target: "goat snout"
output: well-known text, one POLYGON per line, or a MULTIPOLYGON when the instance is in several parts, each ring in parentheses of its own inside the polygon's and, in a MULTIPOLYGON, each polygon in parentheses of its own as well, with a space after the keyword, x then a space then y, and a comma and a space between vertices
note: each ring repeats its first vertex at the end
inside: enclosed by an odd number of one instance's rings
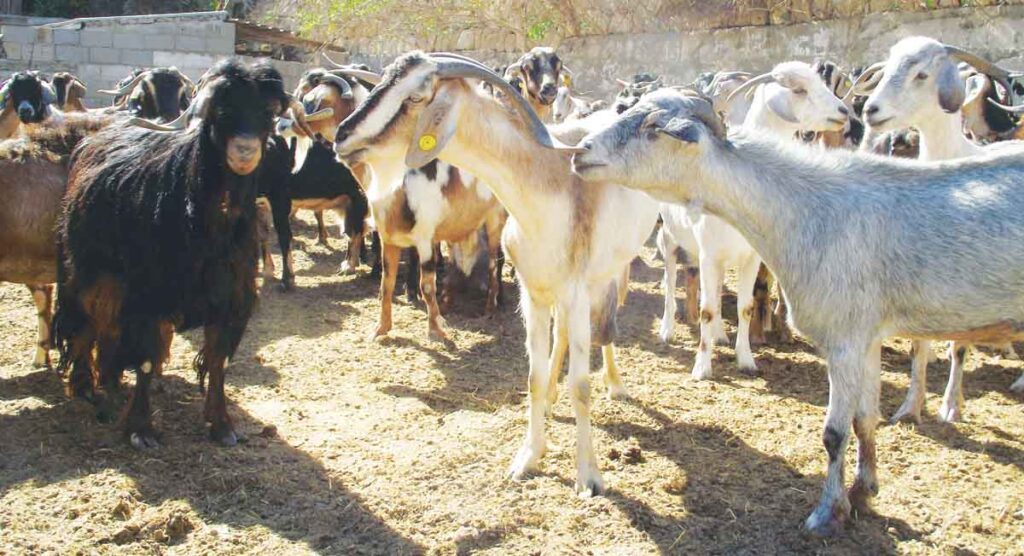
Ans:
POLYGON ((229 166, 234 173, 243 176, 252 173, 259 165, 262 155, 262 142, 258 137, 249 135, 233 137, 228 143, 227 154, 227 161, 229 166))
POLYGON ((843 115, 844 116, 848 116, 849 114, 849 109, 844 105, 840 105, 838 109, 839 113, 843 115))
POLYGON ((32 119, 35 115, 35 108, 27 101, 22 101, 18 106, 17 112, 19 117, 23 122, 27 122, 32 119))
POLYGON ((539 95, 541 101, 542 101, 546 104, 552 103, 557 95, 557 88, 555 84, 549 82, 542 85, 539 95))

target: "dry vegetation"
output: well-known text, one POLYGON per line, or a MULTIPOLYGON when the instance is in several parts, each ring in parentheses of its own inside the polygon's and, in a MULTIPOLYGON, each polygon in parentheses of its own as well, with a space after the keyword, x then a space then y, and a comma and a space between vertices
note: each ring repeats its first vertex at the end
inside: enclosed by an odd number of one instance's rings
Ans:
POLYGON ((616 33, 644 33, 760 25, 774 25, 841 18, 890 11, 921 11, 953 7, 981 7, 1020 3, 1020 0, 623 0, 436 0, 413 2, 402 0, 270 0, 256 4, 253 17, 298 31, 311 38, 345 44, 366 39, 385 42, 396 41, 410 48, 447 49, 456 47, 461 33, 471 31, 488 38, 488 45, 503 44, 503 37, 511 35, 518 51, 540 44, 557 44, 565 38, 616 33))
MULTIPOLYGON (((586 501, 573 496, 573 427, 568 401, 560 401, 550 426, 553 448, 540 475, 518 484, 502 477, 524 431, 526 368, 523 327, 514 308, 492 321, 479 318, 479 301, 459 303, 447 317, 455 342, 447 347, 427 342, 423 309, 398 303, 393 338, 381 345, 366 341, 377 311, 376 288, 367 278, 335 276, 341 244, 328 251, 315 245, 309 225, 299 227, 298 290, 288 295, 267 289, 227 379, 231 410, 249 442, 230 450, 209 443, 200 422, 201 402, 190 367, 197 335, 177 337, 168 371, 154 400, 163 447, 146 453, 132 451, 113 427, 97 424, 85 402, 66 400, 53 372, 29 367, 35 316, 23 286, 0 285, 0 320, 5 348, 0 354, 0 554, 385 553, 641 554, 648 553, 1022 554, 1024 537, 1024 399, 1007 391, 1023 364, 979 354, 965 379, 968 423, 952 426, 936 423, 930 411, 923 426, 884 426, 879 433, 881 494, 875 515, 856 520, 841 537, 825 541, 804 535, 800 524, 817 497, 826 459, 819 439, 828 386, 821 364, 808 345, 768 346, 756 352, 763 373, 754 379, 736 372, 729 349, 719 348, 716 381, 696 383, 688 375, 695 348, 693 333, 683 326, 670 346, 657 342, 660 266, 649 247, 635 266, 630 296, 622 317, 621 363, 633 400, 615 403, 598 396, 594 410, 596 443, 610 493, 586 501)), ((908 345, 893 341, 885 351, 882 407, 888 413, 898 406, 907 383, 908 345)), ((928 405, 937 408, 947 366, 944 358, 931 366, 928 405)), ((726 316, 734 317, 734 297, 727 297, 726 316)))

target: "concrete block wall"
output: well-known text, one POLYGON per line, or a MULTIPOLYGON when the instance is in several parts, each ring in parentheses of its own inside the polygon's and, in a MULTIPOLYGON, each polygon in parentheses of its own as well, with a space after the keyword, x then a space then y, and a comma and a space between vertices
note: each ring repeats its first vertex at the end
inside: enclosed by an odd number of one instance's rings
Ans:
POLYGON ((90 93, 85 102, 91 106, 109 105, 110 97, 94 94, 96 90, 111 87, 135 68, 158 66, 176 66, 192 79, 198 79, 207 69, 218 61, 234 54, 235 25, 227 21, 227 14, 223 12, 81 19, 43 26, 4 25, 1 31, 4 57, 0 62, 0 78, 5 78, 14 71, 29 69, 50 73, 57 71, 70 71, 87 83, 90 93))

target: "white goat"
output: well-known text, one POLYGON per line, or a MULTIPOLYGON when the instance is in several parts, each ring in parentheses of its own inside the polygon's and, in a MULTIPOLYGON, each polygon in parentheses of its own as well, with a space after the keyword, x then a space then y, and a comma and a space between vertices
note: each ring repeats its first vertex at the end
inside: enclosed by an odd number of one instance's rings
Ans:
POLYGON ((879 418, 881 342, 891 336, 985 342, 1024 338, 1024 187, 1024 155, 1011 152, 936 163, 900 160, 838 150, 828 151, 770 140, 742 131, 726 138, 724 127, 705 100, 668 90, 652 93, 610 127, 582 140, 573 165, 582 178, 598 185, 614 181, 651 194, 668 203, 700 203, 708 213, 718 215, 737 228, 760 253, 783 286, 792 324, 821 350, 828 363, 830 391, 823 441, 830 462, 820 503, 806 521, 807 528, 818 534, 834 533, 850 515, 851 503, 863 516, 877 491, 875 431, 879 418), (857 474, 849 494, 844 491, 844 460, 852 423, 858 442, 857 474), (942 253, 941 257, 906 258, 906 253, 942 253))
MULTIPOLYGON (((510 215, 503 236, 504 249, 518 272, 530 365, 528 431, 509 471, 512 478, 521 478, 537 468, 546 449, 544 428, 552 375, 559 370, 559 350, 570 352, 567 385, 575 415, 577 432, 576 489, 582 493, 600 493, 603 483, 591 442, 589 369, 591 340, 602 345, 610 395, 626 393, 614 365, 615 318, 622 275, 654 227, 658 204, 648 196, 611 183, 585 184, 573 174, 567 154, 548 148, 558 145, 524 99, 498 75, 477 62, 454 55, 411 53, 396 59, 368 100, 339 127, 335 149, 346 162, 385 169, 404 159, 409 166, 419 166, 436 157, 476 174, 489 184, 510 215), (477 90, 472 80, 484 80, 503 92, 509 106, 477 90), (551 351, 552 311, 555 317, 556 351, 551 351)), ((579 132, 568 128, 566 135, 579 132)))
MULTIPOLYGON (((910 37, 899 42, 891 48, 889 60, 874 68, 884 73, 864 106, 865 121, 871 132, 892 131, 910 127, 918 129, 920 134, 920 159, 932 161, 954 159, 982 154, 995 149, 1018 149, 1020 144, 1002 143, 986 147, 975 144, 964 136, 961 108, 965 99, 965 87, 957 62, 962 60, 999 79, 1005 79, 1008 73, 979 58, 926 37, 910 37)), ((928 355, 932 352, 930 340, 919 339, 913 343, 911 381, 905 401, 893 416, 892 420, 908 419, 919 422, 925 396, 928 355)), ((964 362, 970 346, 953 343, 949 348, 951 368, 938 419, 948 422, 961 421, 963 413, 962 379, 964 362)), ((1012 346, 1007 344, 1000 347, 1008 357, 1015 357, 1012 346)))
POLYGON ((552 106, 552 119, 554 123, 560 123, 582 119, 592 114, 597 111, 607 107, 607 102, 600 100, 592 101, 572 95, 570 88, 566 85, 559 87, 554 103, 552 106))
MULTIPOLYGON (((692 374, 698 380, 712 377, 713 347, 717 341, 726 340, 721 313, 721 294, 727 268, 737 267, 737 303, 738 323, 735 349, 738 367, 742 370, 756 370, 749 339, 751 319, 754 311, 753 289, 762 259, 740 233, 722 219, 712 215, 704 215, 693 219, 692 231, 699 249, 700 273, 700 340, 692 374)), ((824 84, 810 65, 800 62, 785 62, 777 65, 770 73, 750 79, 730 93, 733 98, 749 91, 754 93, 741 128, 783 140, 792 139, 798 131, 832 131, 845 127, 848 109, 824 84)), ((666 297, 661 329, 662 341, 670 339, 674 322, 674 311, 668 312, 674 289, 668 290, 670 273, 674 282, 675 262, 666 257, 666 297)), ((680 237, 690 217, 682 210, 662 210, 662 217, 669 231, 666 240, 680 237)))

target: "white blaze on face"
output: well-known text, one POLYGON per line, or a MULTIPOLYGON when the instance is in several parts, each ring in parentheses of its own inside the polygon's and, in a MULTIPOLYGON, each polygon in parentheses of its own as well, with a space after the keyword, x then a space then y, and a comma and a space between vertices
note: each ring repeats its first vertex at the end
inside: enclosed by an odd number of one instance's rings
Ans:
POLYGON ((436 66, 429 62, 421 62, 418 66, 392 84, 372 108, 371 114, 363 119, 352 132, 345 142, 363 140, 375 137, 382 133, 395 116, 401 109, 404 102, 410 94, 420 88, 425 78, 436 70, 436 66))

